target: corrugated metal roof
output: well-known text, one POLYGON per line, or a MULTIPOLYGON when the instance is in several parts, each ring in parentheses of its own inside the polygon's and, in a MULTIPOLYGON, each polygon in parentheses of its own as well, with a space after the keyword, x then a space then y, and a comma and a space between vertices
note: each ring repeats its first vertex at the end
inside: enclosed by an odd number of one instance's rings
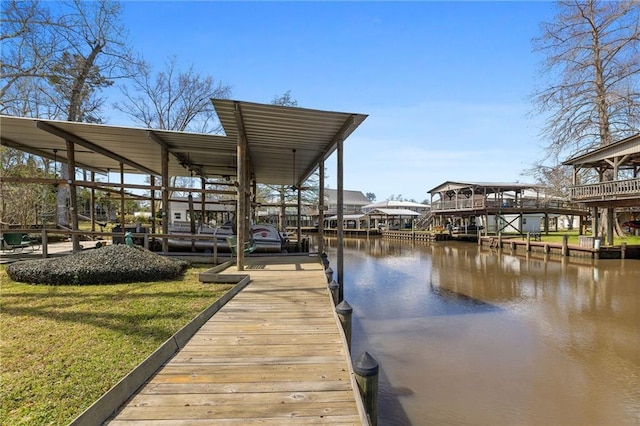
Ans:
POLYGON ((584 154, 568 159, 561 164, 586 167, 594 167, 601 166, 607 168, 614 168, 606 161, 615 157, 625 157, 627 161, 619 165, 620 168, 631 168, 640 166, 640 133, 613 143, 609 145, 596 149, 584 154))
POLYGON ((421 214, 411 210, 406 209, 388 208, 378 208, 366 213, 369 215, 374 215, 381 214, 391 216, 420 216, 421 214))
POLYGON ((224 99, 211 99, 227 136, 236 139, 242 125, 246 136, 256 178, 260 183, 277 184, 302 184, 315 169, 317 164, 331 155, 335 150, 339 139, 344 140, 366 119, 366 115, 349 113, 325 111, 301 108, 243 102, 224 99), (295 151, 295 168, 293 148, 295 151))
POLYGON ((428 191, 428 193, 435 194, 433 193, 445 192, 450 190, 467 189, 465 188, 474 189, 486 189, 488 193, 503 191, 521 191, 525 189, 541 188, 542 185, 521 183, 497 182, 469 182, 447 181, 428 191))
POLYGON ((199 176, 210 177, 235 176, 237 167, 237 139, 239 123, 243 121, 256 180, 260 183, 289 185, 301 183, 312 173, 320 160, 325 159, 335 150, 339 139, 345 139, 366 119, 366 115, 295 108, 227 100, 212 99, 225 131, 225 136, 138 128, 101 125, 84 123, 0 116, 0 132, 2 145, 67 163, 65 137, 75 142, 75 159, 78 167, 99 172, 119 171, 122 161, 125 173, 161 175, 161 156, 163 144, 170 151, 169 176, 199 176), (297 150, 294 171, 293 149, 297 150))
POLYGON ((389 200, 380 202, 374 203, 363 206, 363 209, 388 208, 405 208, 409 209, 413 208, 422 209, 426 209, 430 207, 429 205, 408 201, 389 200))

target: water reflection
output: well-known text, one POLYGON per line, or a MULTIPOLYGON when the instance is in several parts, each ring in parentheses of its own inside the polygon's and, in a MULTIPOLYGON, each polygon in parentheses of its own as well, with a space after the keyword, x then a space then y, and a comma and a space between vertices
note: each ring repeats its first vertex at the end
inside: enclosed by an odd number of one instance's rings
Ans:
MULTIPOLYGON (((640 414, 640 260, 598 260, 490 251, 469 243, 410 243, 373 238, 369 239, 345 239, 345 297, 354 308, 353 355, 367 350, 377 358, 381 365, 380 420, 381 425, 434 424, 639 424, 640 414)), ((330 261, 335 265, 335 239, 327 239, 330 261)))

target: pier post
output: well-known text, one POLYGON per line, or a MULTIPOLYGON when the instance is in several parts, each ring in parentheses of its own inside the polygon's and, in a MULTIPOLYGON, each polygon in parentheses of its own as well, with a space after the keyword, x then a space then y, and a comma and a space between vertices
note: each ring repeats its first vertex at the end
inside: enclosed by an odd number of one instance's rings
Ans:
POLYGON ((530 252, 531 250, 530 238, 531 236, 529 232, 527 232, 526 241, 526 252, 530 252))
POLYGON ((627 244, 626 242, 622 242, 621 245, 621 258, 623 261, 626 257, 627 244))
POLYGON ((562 244, 562 256, 567 256, 569 255, 568 244, 568 235, 564 234, 566 235, 563 235, 562 244))
POLYGON ((372 426, 377 426, 377 408, 378 386, 378 379, 379 367, 377 362, 368 352, 364 352, 359 357, 353 366, 356 380, 362 397, 364 406, 372 426))
POLYGON ((330 263, 328 259, 328 255, 324 252, 323 251, 320 255, 320 258, 324 268, 325 268, 325 271, 328 268, 330 263))
POLYGON ((339 284, 334 280, 332 280, 328 285, 329 289, 331 293, 334 305, 334 306, 338 304, 339 302, 339 284))
POLYGON ((336 306, 336 312, 341 323, 347 342, 347 346, 350 352, 351 347, 352 325, 352 316, 353 310, 349 303, 345 299, 336 306))
POLYGON ((327 279, 327 282, 330 283, 333 279, 333 271, 331 267, 327 267, 325 270, 325 274, 327 279))

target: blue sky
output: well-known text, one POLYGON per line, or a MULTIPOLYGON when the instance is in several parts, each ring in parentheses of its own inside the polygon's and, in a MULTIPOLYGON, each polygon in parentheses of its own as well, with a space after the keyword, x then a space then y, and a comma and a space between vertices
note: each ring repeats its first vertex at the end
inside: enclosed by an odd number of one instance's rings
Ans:
MULTIPOLYGON (((132 48, 160 70, 169 55, 176 55, 181 63, 231 86, 233 99, 266 103, 288 91, 301 107, 366 114, 370 115, 345 143, 345 188, 375 193, 378 201, 397 195, 420 201, 430 198, 427 191, 447 180, 468 181, 528 182, 532 179, 520 174, 543 155, 539 135, 541 119, 526 118, 532 107, 530 100, 542 56, 532 53, 531 39, 538 34, 540 22, 552 20, 555 4, 548 2, 170 2, 124 2, 124 17, 132 48)), ((329 187, 336 188, 335 157, 327 161, 329 187)), ((109 124, 129 124, 113 117, 109 124)))

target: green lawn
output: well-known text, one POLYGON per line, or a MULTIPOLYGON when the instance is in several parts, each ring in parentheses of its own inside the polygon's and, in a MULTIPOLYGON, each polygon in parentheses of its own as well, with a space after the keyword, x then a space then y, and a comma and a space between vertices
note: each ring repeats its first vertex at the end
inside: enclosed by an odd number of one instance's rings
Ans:
MULTIPOLYGON (((565 231, 563 232, 549 232, 548 235, 543 232, 541 235, 541 241, 557 243, 562 243, 564 235, 569 235, 568 244, 577 245, 579 244, 579 238, 578 231, 565 231)), ((614 245, 619 245, 623 242, 625 242, 629 245, 640 245, 640 236, 627 236, 626 238, 614 237, 614 245)))
POLYGON ((3 425, 36 425, 67 424, 78 415, 150 354, 169 337, 230 289, 230 285, 201 284, 197 275, 209 267, 191 267, 182 279, 173 281, 91 286, 37 286, 13 282, 9 279, 3 265, 0 269, 0 367, 2 390, 0 397, 0 417, 3 425))

